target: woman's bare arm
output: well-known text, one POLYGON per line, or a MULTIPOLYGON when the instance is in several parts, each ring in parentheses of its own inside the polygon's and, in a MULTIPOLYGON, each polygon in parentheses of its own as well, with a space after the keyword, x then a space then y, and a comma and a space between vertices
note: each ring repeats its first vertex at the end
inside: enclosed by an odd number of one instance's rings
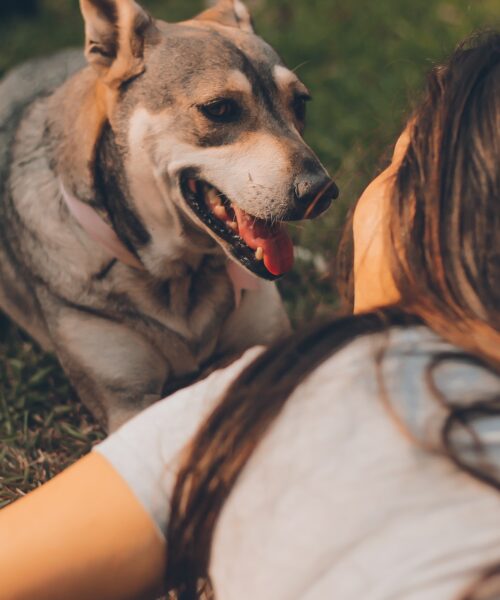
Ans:
POLYGON ((88 600, 95 597, 100 600, 153 599, 160 589, 166 558, 165 544, 153 522, 127 485, 103 456, 93 452, 47 484, 0 512, 0 596, 2 600, 88 600))

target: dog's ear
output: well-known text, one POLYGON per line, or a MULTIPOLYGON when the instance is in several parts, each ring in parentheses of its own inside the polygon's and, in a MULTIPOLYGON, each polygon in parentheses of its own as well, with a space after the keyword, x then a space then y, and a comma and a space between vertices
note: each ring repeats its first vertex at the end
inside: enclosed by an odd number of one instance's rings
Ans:
POLYGON ((133 0, 80 0, 81 11, 84 18, 86 38, 85 45, 85 53, 88 61, 109 86, 116 87, 128 80, 144 72, 143 54, 145 39, 148 31, 154 27, 153 19, 133 0))
POLYGON ((226 26, 237 27, 246 32, 254 33, 254 29, 252 19, 249 10, 241 0, 219 0, 215 2, 209 2, 213 5, 196 17, 199 20, 212 21, 226 26))

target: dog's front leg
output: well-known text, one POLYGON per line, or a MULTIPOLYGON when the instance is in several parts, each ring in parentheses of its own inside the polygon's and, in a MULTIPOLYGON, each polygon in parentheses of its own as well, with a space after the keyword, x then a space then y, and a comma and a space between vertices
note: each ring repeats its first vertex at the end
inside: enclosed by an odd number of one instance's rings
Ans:
POLYGON ((267 282, 261 282, 257 290, 248 290, 243 292, 241 303, 226 322, 222 331, 217 349, 217 355, 221 356, 238 354, 251 347, 257 345, 267 346, 291 332, 290 322, 285 310, 279 293, 275 284, 267 282))
POLYGON ((163 386, 169 375, 169 366, 164 356, 142 335, 133 330, 129 324, 125 324, 70 307, 59 307, 49 312, 48 323, 51 335, 60 361, 82 401, 94 415, 111 433, 136 414, 160 398, 163 386))

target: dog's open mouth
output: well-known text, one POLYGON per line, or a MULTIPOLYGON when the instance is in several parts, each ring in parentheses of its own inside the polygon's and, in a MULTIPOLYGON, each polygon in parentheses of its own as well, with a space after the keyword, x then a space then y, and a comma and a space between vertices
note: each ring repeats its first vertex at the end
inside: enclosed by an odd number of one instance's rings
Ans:
POLYGON ((181 178, 181 187, 184 197, 191 208, 202 221, 207 226, 220 238, 229 244, 232 255, 248 269, 257 275, 266 279, 273 280, 282 276, 293 268, 294 258, 293 244, 290 237, 282 223, 272 223, 255 217, 247 213, 229 200, 224 194, 208 183, 198 178, 193 173, 185 172, 181 178))

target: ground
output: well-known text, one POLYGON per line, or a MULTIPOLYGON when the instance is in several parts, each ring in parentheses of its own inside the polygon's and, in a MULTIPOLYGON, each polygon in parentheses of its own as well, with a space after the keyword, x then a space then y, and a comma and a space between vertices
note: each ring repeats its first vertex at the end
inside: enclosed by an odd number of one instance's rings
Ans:
MULTIPOLYGON (((336 179, 343 193, 335 208, 319 221, 294 227, 294 239, 300 247, 296 269, 280 284, 287 307, 295 322, 306 320, 335 307, 333 260, 345 212, 387 157, 390 146, 419 95, 426 72, 449 53, 458 41, 476 29, 499 26, 498 0, 406 0, 383 0, 249 0, 258 30, 279 52, 290 67, 296 70, 311 89, 314 101, 310 108, 307 138, 336 179)), ((21 332, 0 314, 0 508, 42 483, 86 453, 104 435, 78 402, 54 358, 43 353, 21 332)), ((83 32, 77 0, 20 0, 5 3, 0 9, 0 76, 13 66, 32 56, 47 54, 63 47, 81 45, 83 32), (25 15, 16 14, 24 3, 25 15)), ((191 16, 202 7, 202 0, 143 0, 142 4, 155 16, 174 21, 191 16)))

